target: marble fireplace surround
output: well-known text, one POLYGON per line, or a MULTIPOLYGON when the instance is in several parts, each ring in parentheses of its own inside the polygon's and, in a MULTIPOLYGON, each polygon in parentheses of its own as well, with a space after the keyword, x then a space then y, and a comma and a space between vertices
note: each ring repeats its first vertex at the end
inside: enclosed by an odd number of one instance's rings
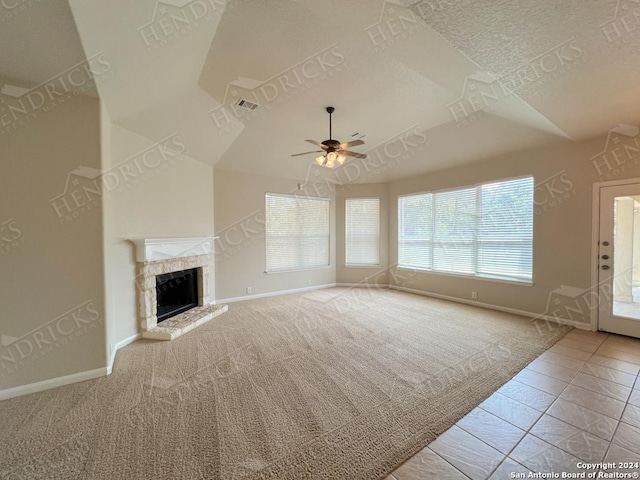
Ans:
POLYGON ((139 318, 142 337, 160 340, 172 340, 228 310, 226 305, 210 305, 209 293, 210 289, 213 242, 215 237, 191 237, 189 238, 164 238, 131 240, 136 246, 138 305, 139 305, 139 318), (198 277, 198 306, 157 324, 156 276, 197 267, 198 277))

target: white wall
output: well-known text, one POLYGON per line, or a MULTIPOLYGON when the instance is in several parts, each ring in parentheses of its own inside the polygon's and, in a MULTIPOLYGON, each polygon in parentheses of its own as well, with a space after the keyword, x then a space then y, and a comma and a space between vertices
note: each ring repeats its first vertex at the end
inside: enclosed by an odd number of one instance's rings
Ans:
MULTIPOLYGON (((111 190, 105 194, 105 252, 106 290, 110 346, 139 333, 135 279, 136 273, 135 249, 130 240, 144 238, 213 236, 214 230, 213 215, 213 168, 189 157, 187 147, 179 136, 167 136, 168 140, 160 144, 116 125, 112 125, 110 142, 111 154, 105 165, 111 190)), ((213 298, 214 290, 213 284, 209 295, 213 298)))
POLYGON ((252 291, 251 295, 257 295, 335 283, 336 275, 336 246, 335 201, 334 194, 327 184, 309 184, 298 190, 298 181, 294 180, 262 176, 216 169, 214 177, 215 211, 215 229, 220 238, 216 243, 216 301, 232 298, 247 296, 246 289, 251 286, 252 291), (327 196, 331 198, 331 219, 330 268, 271 274, 264 273, 266 266, 265 239, 264 234, 265 197, 266 192, 273 193, 295 193, 312 196, 327 196))
POLYGON ((69 173, 81 166, 96 169, 101 168, 100 135, 100 109, 98 99, 72 95, 56 107, 37 111, 33 117, 0 136, 0 229, 0 306, 0 333, 3 337, 0 353, 0 390, 105 367, 107 358, 105 348, 102 212, 98 195, 95 205, 89 201, 80 184, 69 183, 67 193, 57 200, 58 212, 50 201, 64 192, 69 173))

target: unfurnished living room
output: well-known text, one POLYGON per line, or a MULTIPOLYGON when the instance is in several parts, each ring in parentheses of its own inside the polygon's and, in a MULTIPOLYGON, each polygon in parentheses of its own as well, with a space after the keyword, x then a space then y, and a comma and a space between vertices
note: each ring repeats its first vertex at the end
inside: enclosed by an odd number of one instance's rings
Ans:
POLYGON ((640 467, 640 9, 639 0, 132 0, 0 0, 0 480, 71 479, 371 480, 561 478, 638 478, 640 467))

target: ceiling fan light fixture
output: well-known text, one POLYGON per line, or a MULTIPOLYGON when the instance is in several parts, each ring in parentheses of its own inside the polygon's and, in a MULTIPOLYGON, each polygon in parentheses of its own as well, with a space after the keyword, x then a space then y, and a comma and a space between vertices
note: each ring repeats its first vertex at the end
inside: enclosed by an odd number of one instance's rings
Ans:
POLYGON ((336 110, 332 107, 326 107, 326 110, 329 115, 329 139, 319 142, 312 140, 306 140, 304 141, 322 149, 311 152, 298 153, 291 156, 295 157, 315 153, 321 153, 315 159, 318 166, 322 166, 330 169, 341 166, 346 162, 348 156, 359 158, 366 158, 366 155, 348 150, 349 147, 362 145, 366 142, 360 139, 365 135, 355 134, 354 135, 360 135, 360 138, 344 143, 342 143, 332 138, 332 113, 336 110))

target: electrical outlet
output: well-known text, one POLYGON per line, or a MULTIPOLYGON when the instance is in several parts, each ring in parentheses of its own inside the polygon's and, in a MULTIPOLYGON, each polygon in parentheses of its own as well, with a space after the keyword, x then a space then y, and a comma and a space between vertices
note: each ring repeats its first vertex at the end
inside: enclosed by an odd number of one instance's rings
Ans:
POLYGON ((308 279, 307 281, 307 285, 310 286, 311 286, 312 282, 311 283, 311 279, 308 279))
POLYGON ((477 299, 477 292, 473 291, 472 294, 472 299, 477 299))
POLYGON ((249 294, 253 293, 252 292, 252 287, 247 287, 246 289, 246 293, 249 294))

